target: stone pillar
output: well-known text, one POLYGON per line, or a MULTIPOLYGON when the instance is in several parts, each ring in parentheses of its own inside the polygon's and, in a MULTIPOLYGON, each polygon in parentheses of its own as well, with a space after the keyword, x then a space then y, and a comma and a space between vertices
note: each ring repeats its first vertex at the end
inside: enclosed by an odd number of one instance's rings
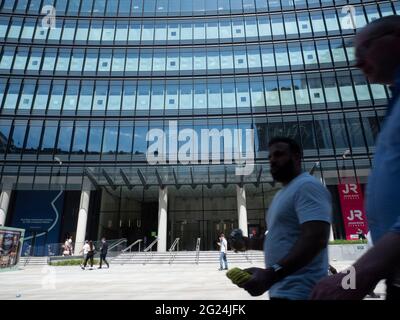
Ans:
POLYGON ((0 226, 5 226, 6 219, 11 195, 11 189, 4 189, 6 190, 2 190, 0 197, 0 226))
POLYGON ((159 198, 158 221, 158 232, 157 237, 158 235, 157 251, 160 252, 166 252, 167 250, 167 206, 168 202, 167 187, 163 189, 160 188, 159 193, 159 198))
POLYGON ((237 196, 237 203, 238 217, 238 221, 239 229, 241 229, 243 233, 243 236, 248 237, 248 228, 247 213, 246 200, 246 196, 245 189, 238 186, 236 186, 237 196))
POLYGON ((90 190, 82 190, 81 194, 79 214, 78 216, 78 220, 76 232, 74 255, 79 255, 84 243, 86 235, 86 231, 88 215, 90 195, 90 190))
POLYGON ((330 230, 329 241, 334 241, 334 237, 332 225, 330 225, 330 230))

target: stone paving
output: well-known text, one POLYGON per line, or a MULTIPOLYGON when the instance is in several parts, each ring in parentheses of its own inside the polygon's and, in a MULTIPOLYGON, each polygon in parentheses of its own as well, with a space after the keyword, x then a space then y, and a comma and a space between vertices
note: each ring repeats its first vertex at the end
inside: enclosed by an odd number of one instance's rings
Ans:
MULTIPOLYGON (((0 273, 0 300, 22 299, 27 300, 57 299, 78 300, 92 299, 111 300, 115 299, 132 300, 262 300, 268 299, 268 294, 258 297, 252 297, 245 291, 235 286, 225 275, 226 271, 218 271, 218 263, 214 264, 190 265, 112 265, 110 269, 81 270, 79 266, 54 267, 46 266, 28 266, 19 270, 0 273)), ((338 271, 345 269, 352 262, 331 262, 338 271)), ((252 266, 263 266, 259 263, 247 264, 230 265, 244 268, 252 266)), ((375 292, 382 294, 385 288, 383 283, 379 283, 375 292)))

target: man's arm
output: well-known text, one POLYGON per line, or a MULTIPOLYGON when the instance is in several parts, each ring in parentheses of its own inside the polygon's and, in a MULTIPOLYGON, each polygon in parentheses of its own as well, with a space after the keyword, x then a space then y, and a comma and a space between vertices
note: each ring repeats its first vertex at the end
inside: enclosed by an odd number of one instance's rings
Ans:
POLYGON ((291 274, 299 270, 310 263, 327 245, 329 237, 330 227, 329 223, 322 221, 310 221, 302 224, 300 237, 287 255, 277 263, 283 268, 277 272, 272 268, 263 269, 259 268, 251 268, 244 270, 253 274, 253 278, 241 286, 245 289, 252 295, 258 296, 262 294, 270 288, 275 283, 281 280, 291 274))

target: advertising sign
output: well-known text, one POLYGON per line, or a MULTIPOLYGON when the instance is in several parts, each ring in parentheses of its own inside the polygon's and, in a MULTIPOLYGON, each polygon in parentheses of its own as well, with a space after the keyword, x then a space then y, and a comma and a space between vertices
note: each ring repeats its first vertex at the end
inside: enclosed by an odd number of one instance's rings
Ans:
POLYGON ((0 270, 16 267, 17 263, 18 264, 22 246, 24 234, 24 230, 20 229, 4 227, 0 227, 0 270))
POLYGON ((364 201, 362 192, 360 184, 350 183, 346 183, 344 184, 339 184, 338 187, 340 201, 347 240, 354 240, 363 239, 368 232, 368 228, 366 218, 364 207, 364 201))

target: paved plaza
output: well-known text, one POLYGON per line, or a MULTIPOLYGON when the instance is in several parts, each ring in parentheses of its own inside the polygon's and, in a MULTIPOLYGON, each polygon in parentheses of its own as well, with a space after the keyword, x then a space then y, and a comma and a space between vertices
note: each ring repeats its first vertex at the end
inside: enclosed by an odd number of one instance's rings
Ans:
MULTIPOLYGON (((0 273, 0 281, 1 287, 0 300, 64 299, 71 300, 99 299, 148 300, 268 300, 268 294, 258 297, 251 297, 248 293, 232 284, 230 280, 225 276, 226 271, 218 271, 218 263, 214 264, 188 265, 111 265, 110 269, 81 270, 79 266, 54 267, 46 266, 28 266, 19 270, 0 273)), ((345 269, 352 262, 332 262, 333 266, 339 271, 345 269)), ((238 267, 263 266, 259 263, 230 265, 230 267, 238 267)), ((385 287, 381 281, 374 292, 383 294, 385 287)))

